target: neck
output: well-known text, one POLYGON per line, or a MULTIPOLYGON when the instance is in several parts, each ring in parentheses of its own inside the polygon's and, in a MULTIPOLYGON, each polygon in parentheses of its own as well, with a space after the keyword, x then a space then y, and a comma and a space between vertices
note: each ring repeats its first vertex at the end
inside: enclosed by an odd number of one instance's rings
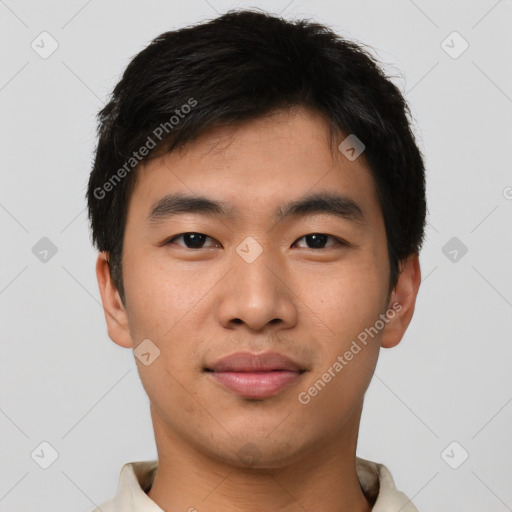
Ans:
POLYGON ((168 429, 152 411, 152 415, 159 460, 158 470, 148 496, 161 508, 169 512, 179 511, 196 512, 202 510, 213 512, 254 512, 263 510, 289 512, 309 510, 321 510, 325 512, 370 512, 372 507, 361 490, 355 464, 357 437, 362 404, 337 435, 329 440, 322 440, 322 445, 310 446, 308 451, 294 458, 293 462, 271 467, 249 467, 223 460, 196 447, 168 429))

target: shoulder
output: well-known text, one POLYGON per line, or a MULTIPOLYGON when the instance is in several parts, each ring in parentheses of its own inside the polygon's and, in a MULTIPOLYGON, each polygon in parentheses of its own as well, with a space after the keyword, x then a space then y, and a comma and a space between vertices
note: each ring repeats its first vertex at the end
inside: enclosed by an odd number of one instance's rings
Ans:
POLYGON ((113 499, 107 501, 100 505, 91 512, 115 512, 114 501, 113 499))
POLYGON ((385 465, 356 457, 356 467, 361 487, 363 491, 370 501, 374 504, 372 512, 419 512, 411 500, 402 492, 397 489, 390 471, 385 465))

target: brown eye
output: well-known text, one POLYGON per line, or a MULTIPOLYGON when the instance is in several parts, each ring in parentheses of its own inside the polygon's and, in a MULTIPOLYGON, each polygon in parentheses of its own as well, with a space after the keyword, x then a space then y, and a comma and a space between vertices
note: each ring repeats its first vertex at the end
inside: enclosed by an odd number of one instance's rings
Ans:
MULTIPOLYGON (((204 247, 205 240, 208 239, 214 240, 205 234, 193 232, 188 232, 173 237, 166 242, 165 245, 173 244, 175 240, 183 239, 184 245, 185 248, 194 249, 200 249, 204 247)), ((177 245, 184 246, 181 244, 174 244, 177 245)))
POLYGON ((312 233, 314 234, 309 234, 302 237, 295 242, 294 245, 298 243, 298 241, 304 239, 309 246, 305 248, 318 249, 322 249, 326 248, 326 244, 329 238, 335 242, 330 246, 343 245, 347 245, 346 243, 339 239, 330 235, 321 233, 312 233))

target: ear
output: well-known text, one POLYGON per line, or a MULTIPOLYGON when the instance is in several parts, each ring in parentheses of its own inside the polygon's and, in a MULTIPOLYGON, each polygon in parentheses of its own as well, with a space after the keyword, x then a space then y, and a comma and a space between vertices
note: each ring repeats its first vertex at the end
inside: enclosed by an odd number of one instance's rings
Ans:
POLYGON ((107 252, 103 251, 98 256, 96 266, 96 273, 107 326, 109 338, 121 347, 132 348, 132 341, 129 329, 128 319, 125 307, 113 282, 111 276, 107 252))
POLYGON ((388 311, 395 311, 395 316, 387 315, 390 319, 386 325, 383 334, 381 346, 385 348, 391 348, 397 345, 401 340, 413 316, 415 305, 417 295, 421 281, 421 274, 418 254, 414 253, 405 260, 401 262, 398 280, 389 300, 388 307, 388 311))

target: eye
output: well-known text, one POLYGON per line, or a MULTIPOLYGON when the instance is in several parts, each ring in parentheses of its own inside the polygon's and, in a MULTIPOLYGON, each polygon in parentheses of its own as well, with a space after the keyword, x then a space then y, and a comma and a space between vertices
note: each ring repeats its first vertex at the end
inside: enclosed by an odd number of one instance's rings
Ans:
MULTIPOLYGON (((215 240, 207 235, 201 233, 191 232, 187 232, 173 237, 167 240, 163 245, 168 245, 173 244, 175 240, 183 239, 185 248, 194 249, 200 249, 204 247, 204 243, 206 239, 215 240)), ((174 244, 177 245, 184 246, 181 244, 174 244)))
MULTIPOLYGON (((183 234, 176 235, 164 242, 164 245, 172 245, 172 244, 184 247, 188 249, 199 249, 211 247, 218 247, 220 244, 213 238, 201 233, 193 232, 181 233, 183 234), (205 246, 206 239, 209 239, 215 242, 213 245, 205 246), (183 239, 183 243, 175 243, 175 240, 183 239)), ((293 245, 297 244, 302 240, 304 240, 308 246, 304 247, 311 249, 324 249, 337 246, 348 246, 349 244, 343 240, 328 234, 318 233, 312 233, 299 238, 293 245), (326 245, 329 239, 333 242, 329 245, 326 245)))
POLYGON ((331 246, 327 246, 327 248, 338 245, 344 246, 342 245, 348 246, 349 244, 341 239, 334 237, 331 235, 320 233, 313 233, 304 236, 298 239, 293 245, 297 244, 300 240, 304 239, 312 247, 307 247, 305 248, 320 249, 324 249, 327 241, 329 238, 335 242, 331 246))

